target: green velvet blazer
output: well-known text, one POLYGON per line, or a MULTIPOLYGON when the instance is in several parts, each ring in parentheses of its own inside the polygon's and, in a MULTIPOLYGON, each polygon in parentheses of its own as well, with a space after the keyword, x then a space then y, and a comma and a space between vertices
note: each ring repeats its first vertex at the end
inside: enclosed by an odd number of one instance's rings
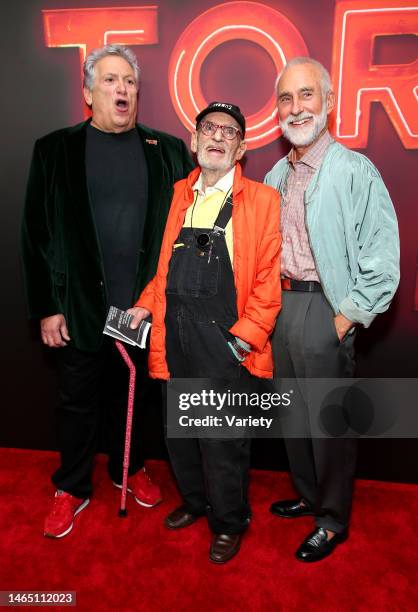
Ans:
MULTIPOLYGON (((91 206, 88 195, 85 164, 86 131, 87 121, 72 127, 58 130, 36 141, 28 181, 22 227, 22 253, 25 289, 30 318, 42 318, 60 313, 65 315, 72 346, 87 351, 98 350, 102 342, 102 333, 106 316, 106 303, 103 264, 91 206)), ((174 183, 188 175, 193 166, 190 156, 182 140, 137 124, 137 129, 142 142, 148 168, 148 202, 143 241, 139 253, 135 294, 135 299, 155 274, 166 220, 172 197, 174 183)))

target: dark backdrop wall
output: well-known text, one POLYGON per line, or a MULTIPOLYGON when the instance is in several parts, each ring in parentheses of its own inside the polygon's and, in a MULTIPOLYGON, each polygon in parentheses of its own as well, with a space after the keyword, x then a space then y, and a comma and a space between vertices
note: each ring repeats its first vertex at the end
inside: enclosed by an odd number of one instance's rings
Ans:
MULTIPOLYGON (((2 55, 1 135, 1 244, 2 297, 1 304, 2 340, 1 347, 2 377, 0 445, 42 449, 55 448, 53 421, 56 392, 52 353, 41 347, 37 325, 27 323, 19 259, 19 229, 27 174, 34 140, 47 132, 81 121, 85 115, 81 101, 80 62, 79 48, 70 46, 54 48, 46 47, 42 9, 121 7, 128 3, 115 0, 31 0, 15 0, 2 7, 1 37, 2 55)), ((418 373, 418 305, 414 303, 417 278, 418 211, 416 193, 417 153, 415 140, 406 149, 383 106, 375 102, 371 106, 368 146, 361 150, 379 167, 394 202, 400 224, 402 280, 398 293, 389 312, 377 318, 371 329, 361 333, 358 342, 358 375, 370 377, 416 377, 418 373)), ((218 4, 207 0, 174 2, 156 0, 158 43, 134 47, 142 67, 139 121, 180 136, 188 143, 190 135, 177 116, 170 96, 167 76, 171 54, 181 34, 194 19, 218 4)), ((202 64, 200 79, 204 99, 226 99, 238 102, 246 115, 256 113, 271 95, 276 70, 272 58, 257 42, 239 39, 226 41, 211 52, 202 64)), ((331 68, 336 3, 332 0, 310 1, 270 0, 262 4, 281 12, 299 31, 310 55, 331 68)), ((358 468, 360 477, 418 482, 417 440, 362 440, 358 468)), ((373 51, 375 65, 415 63, 418 54, 417 37, 399 36, 379 37, 373 51)), ((248 153, 246 165, 246 175, 259 180, 288 147, 278 139, 248 153)), ((258 467, 287 468, 281 441, 254 443, 253 464, 258 467)), ((149 456, 165 457, 161 433, 157 398, 148 408, 149 456)), ((368 4, 376 8, 386 3, 372 0, 368 4)), ((410 2, 395 2, 398 6, 414 4, 410 2)), ((92 19, 91 30, 97 25, 92 19)), ((415 64, 415 84, 418 79, 415 64)))

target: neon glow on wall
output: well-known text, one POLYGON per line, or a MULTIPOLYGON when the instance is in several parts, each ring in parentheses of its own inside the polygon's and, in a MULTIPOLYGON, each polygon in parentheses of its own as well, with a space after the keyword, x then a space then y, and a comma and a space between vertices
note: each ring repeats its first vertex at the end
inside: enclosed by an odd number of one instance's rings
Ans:
MULTIPOLYGON (((370 124, 370 106, 374 100, 382 104, 405 148, 418 148, 418 59, 408 64, 372 65, 373 46, 376 37, 407 34, 418 34, 418 7, 410 0, 340 0, 335 7, 332 53, 332 78, 338 97, 336 117, 336 137, 347 146, 353 148, 366 148, 370 124)), ((248 40, 261 46, 270 56, 278 73, 292 56, 309 54, 301 32, 283 13, 261 3, 237 1, 218 5, 204 12, 190 23, 180 35, 172 51, 168 68, 168 85, 172 103, 179 119, 190 132, 193 128, 195 115, 209 102, 203 96, 200 81, 200 73, 204 60, 218 45, 231 40, 248 40)), ((80 51, 80 67, 91 49, 113 42, 130 45, 147 45, 158 44, 158 5, 148 6, 43 10, 45 44, 49 47, 78 47, 80 51)), ((277 121, 274 94, 266 101, 260 100, 260 109, 248 117, 248 147, 253 150, 274 141, 280 133, 277 121)))

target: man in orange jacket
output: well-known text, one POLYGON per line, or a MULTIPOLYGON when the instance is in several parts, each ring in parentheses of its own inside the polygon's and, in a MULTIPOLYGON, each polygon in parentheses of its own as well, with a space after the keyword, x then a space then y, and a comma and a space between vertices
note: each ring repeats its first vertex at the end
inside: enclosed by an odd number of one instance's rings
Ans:
MULTIPOLYGON (((156 378, 206 378, 231 380, 272 377, 272 359, 269 338, 280 308, 279 223, 279 198, 276 190, 242 177, 239 161, 245 153, 245 119, 238 107, 229 103, 213 102, 196 117, 196 130, 192 136, 191 147, 200 164, 187 178, 177 183, 165 231, 156 275, 143 292, 131 312, 135 315, 133 327, 151 313, 153 320, 149 361, 150 376, 156 378)), ((168 451, 184 502, 166 517, 165 526, 170 529, 180 529, 192 524, 201 516, 206 515, 213 534, 209 557, 214 563, 225 563, 239 551, 242 535, 249 523, 250 512, 247 495, 250 443, 248 439, 167 438, 168 451)))

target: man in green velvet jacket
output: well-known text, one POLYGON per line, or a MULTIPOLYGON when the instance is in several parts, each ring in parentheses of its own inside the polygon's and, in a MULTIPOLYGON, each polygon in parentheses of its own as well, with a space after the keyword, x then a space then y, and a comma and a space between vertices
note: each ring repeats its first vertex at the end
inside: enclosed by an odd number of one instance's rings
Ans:
MULTIPOLYGON (((89 54, 84 65, 84 98, 92 110, 92 120, 51 133, 36 142, 29 177, 22 231, 22 247, 26 293, 30 317, 39 319, 43 344, 58 350, 60 404, 57 415, 58 441, 61 453, 61 465, 52 477, 56 490, 53 507, 45 522, 44 535, 61 538, 72 529, 74 516, 88 504, 91 491, 91 477, 100 414, 106 401, 109 412, 106 418, 109 430, 109 473, 115 485, 120 486, 122 475, 124 420, 127 391, 127 370, 115 349, 113 342, 102 334, 108 307, 112 305, 125 309, 133 304, 144 287, 155 274, 166 219, 172 196, 174 182, 186 176, 194 165, 182 140, 136 123, 139 68, 133 51, 118 45, 108 45, 89 54)), ((137 442, 139 422, 134 418, 129 489, 139 504, 149 507, 161 502, 159 487, 152 483, 144 467, 143 444, 137 442)), ((139 386, 144 394, 149 382, 144 378, 139 386)), ((144 358, 136 350, 135 356, 140 362, 144 358)))

